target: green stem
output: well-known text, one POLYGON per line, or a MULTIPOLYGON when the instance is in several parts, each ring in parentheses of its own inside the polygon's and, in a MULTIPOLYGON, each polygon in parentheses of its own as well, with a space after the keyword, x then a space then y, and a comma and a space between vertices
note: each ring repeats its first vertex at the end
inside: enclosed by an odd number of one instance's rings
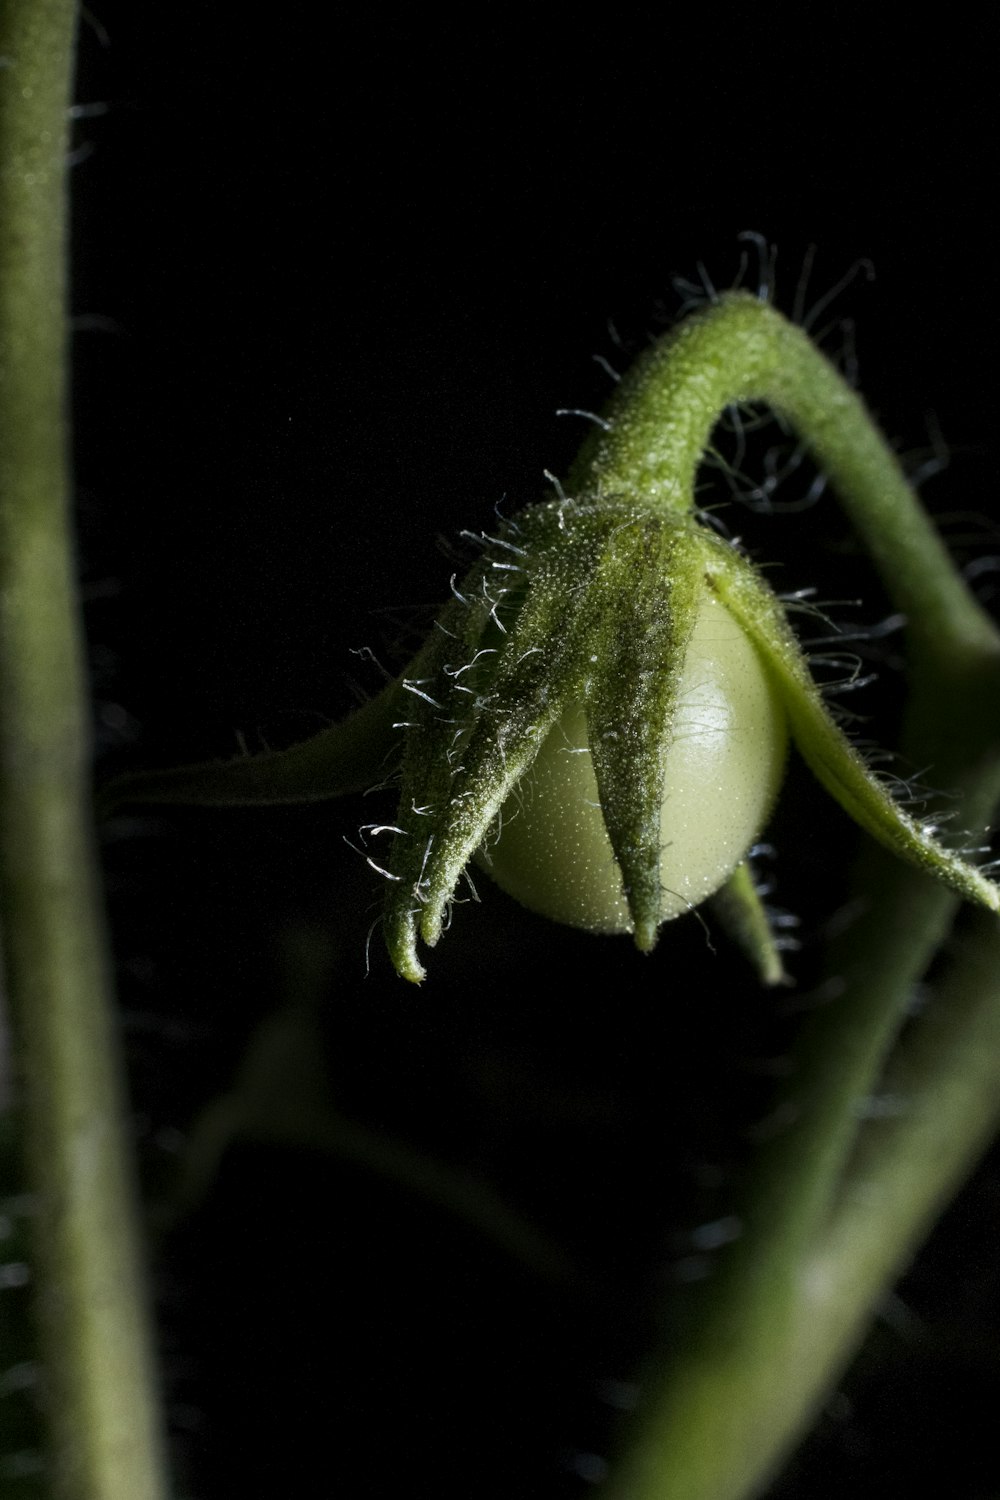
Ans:
POLYGON ((4 970, 23 1087, 22 1114, 28 1175, 36 1199, 35 1260, 39 1330, 50 1430, 52 1494, 59 1500, 155 1500, 165 1492, 145 1296, 137 1245, 134 1192, 125 1139, 120 1071, 108 990, 103 925, 90 823, 89 736, 78 615, 68 540, 69 480, 65 263, 67 128, 76 19, 74 0, 5 0, 0 9, 0 424, 0 888, 4 970))
POLYGON ((785 417, 808 445, 835 488, 900 610, 908 616, 913 644, 936 659, 957 639, 983 647, 996 637, 954 569, 939 537, 913 494, 898 463, 860 399, 802 330, 747 293, 732 293, 682 323, 648 351, 624 377, 607 412, 607 426, 590 438, 569 478, 568 491, 640 496, 643 502, 682 515, 693 508, 696 473, 720 416, 728 405, 764 403, 785 417))
POLYGON ((835 1280, 847 1267, 874 1298, 899 1267, 899 1247, 914 1246, 993 1137, 1000 1111, 995 1062, 1000 1050, 1000 929, 989 918, 977 913, 957 946, 953 962, 929 1003, 903 1039, 883 1077, 881 1093, 887 1107, 884 1117, 870 1122, 860 1136, 844 1178, 842 1193, 822 1233, 817 1235, 803 1278, 803 1292, 815 1306, 829 1307, 837 1317, 845 1299, 835 1280), (871 1213, 871 1203, 879 1203, 879 1214, 871 1213))
MULTIPOLYGON (((968 828, 987 824, 998 794, 1000 635, 971 595, 860 399, 803 333, 768 306, 745 294, 731 294, 684 323, 646 355, 623 381, 608 414, 608 425, 587 444, 571 484, 634 495, 675 510, 691 505, 698 465, 722 410, 731 402, 764 402, 783 412, 820 461, 878 564, 893 601, 907 614, 918 663, 906 748, 912 762, 931 766, 935 782, 962 796, 961 815, 968 828)), ((798 1126, 780 1135, 758 1163, 753 1182, 762 1236, 790 1251, 797 1234, 806 1233, 825 1206, 855 1132, 857 1103, 873 1085, 909 994, 945 934, 955 906, 947 890, 893 862, 881 860, 867 887, 879 896, 852 931, 846 951, 831 956, 843 983, 843 995, 805 1028, 798 1047, 796 1076, 780 1108, 798 1126)))
MULTIPOLYGON (((995 1113, 992 1092, 972 1069, 963 1106, 952 1108, 948 1151, 926 1151, 926 1116, 916 1107, 888 1133, 859 1125, 866 1103, 876 1091, 910 996, 947 933, 956 903, 948 891, 879 852, 871 854, 861 888, 862 914, 829 962, 837 991, 808 1017, 794 1048, 791 1077, 735 1205, 742 1237, 719 1256, 712 1279, 693 1295, 665 1365, 651 1371, 630 1447, 607 1492, 608 1500, 731 1500, 756 1493, 800 1429, 859 1335, 880 1287, 903 1264, 928 1213, 954 1189, 995 1113), (888 1182, 890 1161, 909 1163, 899 1186, 883 1195, 853 1191, 864 1160, 868 1181, 888 1182)), ((1000 636, 965 587, 861 402, 802 334, 766 306, 742 295, 724 298, 651 352, 611 408, 609 429, 591 440, 575 479, 580 488, 640 495, 677 511, 692 503, 695 470, 720 412, 728 403, 765 401, 785 414, 828 473, 910 627, 916 681, 906 746, 911 761, 932 767, 934 782, 956 794, 952 809, 970 829, 986 825, 1000 795, 1000 636)), ((976 989, 981 964, 963 977, 970 1005, 953 1007, 939 1074, 930 1049, 912 1089, 961 1093, 961 1060, 970 1056, 963 1015, 975 1012, 977 1028, 999 1027, 997 986, 976 989)))
POLYGON ((812 1416, 824 1392, 848 1361, 882 1292, 900 1271, 939 1211, 990 1140, 1000 1113, 994 1063, 1000 1046, 1000 932, 991 918, 979 916, 955 963, 900 1048, 883 1080, 886 1099, 897 1102, 902 1112, 870 1123, 863 1131, 835 1210, 821 1226, 789 1275, 777 1274, 773 1264, 741 1265, 739 1278, 726 1277, 713 1298, 713 1316, 692 1326, 669 1377, 654 1385, 638 1434, 605 1494, 606 1500, 732 1500, 758 1494, 812 1416))

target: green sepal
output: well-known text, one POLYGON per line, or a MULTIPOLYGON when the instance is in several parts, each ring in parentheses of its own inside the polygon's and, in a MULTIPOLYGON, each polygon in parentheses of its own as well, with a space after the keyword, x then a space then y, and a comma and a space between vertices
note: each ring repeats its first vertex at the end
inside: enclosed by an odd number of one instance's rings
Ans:
POLYGON ((770 986, 789 983, 782 956, 761 897, 755 885, 749 861, 742 861, 723 886, 709 901, 713 914, 753 965, 762 984, 770 986))
POLYGON ((661 802, 670 717, 703 582, 701 532, 691 523, 657 516, 613 499, 586 504, 563 499, 523 511, 488 547, 439 619, 437 631, 403 682, 412 695, 395 842, 387 874, 393 883, 386 910, 386 938, 393 963, 402 975, 418 982, 423 976, 416 942, 436 943, 462 872, 478 850, 486 867, 499 812, 563 711, 574 698, 586 701, 593 761, 608 835, 620 866, 639 947, 652 948, 661 918, 661 802))
POLYGON ((99 815, 107 817, 130 805, 174 804, 207 806, 244 806, 290 804, 324 800, 370 789, 388 774, 399 740, 393 728, 405 709, 401 679, 396 679, 348 716, 306 740, 285 749, 230 759, 127 774, 108 783, 98 794, 99 815))
POLYGON ((458 589, 408 681, 415 692, 405 750, 398 827, 388 873, 394 884, 386 909, 386 941, 395 967, 405 977, 418 982, 425 975, 416 953, 417 935, 432 946, 438 939, 461 873, 486 837, 509 792, 524 773, 565 704, 580 690, 585 663, 585 641, 594 603, 589 586, 600 555, 599 527, 567 525, 564 505, 532 507, 506 526, 458 589))
POLYGON ((860 826, 891 852, 943 882, 965 898, 1000 914, 1000 888, 967 860, 938 841, 931 830, 909 815, 881 782, 835 722, 813 678, 779 600, 749 562, 729 547, 711 540, 710 549, 716 560, 708 568, 708 582, 757 646, 784 704, 794 744, 818 780, 860 826))
POLYGON ((634 515, 626 524, 617 523, 608 537, 596 583, 600 616, 592 642, 593 675, 587 698, 588 736, 605 825, 622 877, 637 946, 644 952, 654 948, 661 919, 662 806, 664 790, 664 759, 671 740, 671 722, 703 581, 699 548, 688 527, 647 515, 634 515))

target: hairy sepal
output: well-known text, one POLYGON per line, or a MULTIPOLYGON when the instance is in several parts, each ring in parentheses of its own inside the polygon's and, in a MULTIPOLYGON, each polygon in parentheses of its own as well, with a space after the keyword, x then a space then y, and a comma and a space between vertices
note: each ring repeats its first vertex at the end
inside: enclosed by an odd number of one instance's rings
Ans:
POLYGON ((926 827, 909 815, 881 782, 835 722, 821 695, 779 601, 753 567, 732 550, 709 542, 716 561, 708 563, 708 582, 754 643, 784 703, 792 738, 802 757, 822 785, 861 827, 891 852, 949 886, 963 898, 1000 913, 1000 888, 960 855, 941 844, 926 827))
POLYGON ((389 873, 394 885, 386 915, 386 939, 394 966, 405 977, 418 982, 425 974, 417 956, 417 937, 432 946, 440 935, 447 909, 466 864, 483 842, 507 796, 531 762, 563 707, 581 692, 587 664, 586 643, 596 604, 591 585, 601 557, 601 525, 578 523, 579 511, 570 501, 529 509, 506 527, 460 586, 408 678, 416 692, 407 734, 398 827, 389 873))
POLYGON ((703 579, 699 548, 690 530, 643 516, 613 530, 606 543, 597 580, 601 615, 592 640, 593 674, 586 700, 589 742, 605 826, 620 870, 638 948, 652 950, 661 920, 662 807, 664 796, 664 768, 688 643, 694 626, 703 579))

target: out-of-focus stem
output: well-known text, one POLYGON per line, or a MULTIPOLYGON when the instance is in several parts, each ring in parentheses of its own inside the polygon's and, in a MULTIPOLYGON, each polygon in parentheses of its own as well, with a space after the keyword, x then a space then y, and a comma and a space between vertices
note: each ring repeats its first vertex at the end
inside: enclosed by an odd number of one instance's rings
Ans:
POLYGON ((50 1488, 55 1500, 158 1500, 165 1490, 145 1293, 138 1254, 134 1192, 125 1136, 120 1068, 109 995, 102 915, 91 835, 88 725, 69 532, 69 443, 67 413, 66 204, 67 130, 76 24, 74 0, 5 0, 0 7, 0 523, 0 903, 4 968, 19 1070, 27 1171, 34 1198, 36 1300, 50 1437, 50 1488))

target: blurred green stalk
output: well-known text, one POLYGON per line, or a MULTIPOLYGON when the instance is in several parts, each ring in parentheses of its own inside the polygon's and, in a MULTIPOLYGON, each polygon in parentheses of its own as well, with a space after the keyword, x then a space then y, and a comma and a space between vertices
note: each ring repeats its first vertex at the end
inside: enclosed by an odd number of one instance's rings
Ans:
POLYGON ((0 900, 4 976, 18 1071, 19 1107, 28 1179, 34 1199, 34 1277, 50 1451, 47 1473, 52 1500, 156 1500, 165 1494, 156 1394, 116 1037, 107 974, 103 916, 92 835, 88 712, 71 546, 66 304, 68 127, 77 13, 74 0, 3 0, 0 4, 0 829, 0 900))

